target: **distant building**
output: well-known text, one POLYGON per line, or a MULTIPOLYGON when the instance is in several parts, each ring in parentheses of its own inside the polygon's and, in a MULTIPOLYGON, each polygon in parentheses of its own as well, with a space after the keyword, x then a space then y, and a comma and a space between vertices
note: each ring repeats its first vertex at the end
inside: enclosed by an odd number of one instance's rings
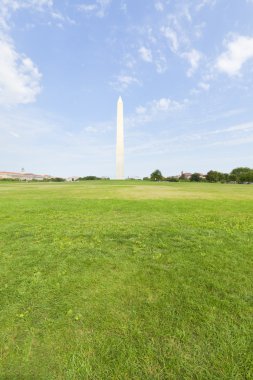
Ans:
POLYGON ((193 173, 184 173, 182 170, 180 178, 188 180, 191 178, 192 174, 193 173))
POLYGON ((44 179, 48 179, 52 178, 51 176, 47 175, 42 175, 30 173, 20 172, 7 172, 4 171, 0 172, 0 179, 14 179, 27 181, 34 180, 43 181, 44 179))
MULTIPOLYGON (((191 177, 193 173, 185 173, 182 171, 180 176, 179 178, 183 179, 190 180, 191 177)), ((206 178, 206 174, 198 173, 196 174, 200 174, 199 175, 201 179, 205 179, 206 178)))

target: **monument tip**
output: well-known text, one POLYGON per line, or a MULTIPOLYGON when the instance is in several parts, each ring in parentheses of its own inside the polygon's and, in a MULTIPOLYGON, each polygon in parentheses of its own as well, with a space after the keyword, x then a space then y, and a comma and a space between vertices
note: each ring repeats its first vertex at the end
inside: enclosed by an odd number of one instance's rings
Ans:
POLYGON ((122 99, 121 95, 120 97, 119 95, 118 102, 123 102, 122 99))

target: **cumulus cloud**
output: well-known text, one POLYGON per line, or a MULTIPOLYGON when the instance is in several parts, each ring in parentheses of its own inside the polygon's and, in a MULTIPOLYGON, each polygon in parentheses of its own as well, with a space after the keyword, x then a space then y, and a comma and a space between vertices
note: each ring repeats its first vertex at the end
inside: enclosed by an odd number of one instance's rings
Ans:
POLYGON ((69 23, 75 23, 69 17, 65 17, 58 11, 53 8, 54 2, 53 0, 0 0, 0 105, 6 105, 25 104, 34 102, 41 91, 41 80, 42 76, 38 68, 31 58, 17 51, 14 42, 10 36, 10 32, 11 18, 14 12, 17 12, 22 9, 31 9, 39 12, 46 11, 50 17, 58 22, 57 26, 62 26, 61 22, 65 21, 69 23))
POLYGON ((162 27, 161 30, 162 34, 165 36, 168 41, 170 45, 170 47, 173 52, 177 52, 179 48, 179 43, 178 36, 175 30, 174 30, 170 27, 162 27))
POLYGON ((139 51, 140 57, 146 62, 152 62, 152 54, 151 50, 143 46, 139 49, 139 51))
POLYGON ((187 76, 191 77, 198 68, 201 60, 202 58, 202 53, 195 49, 193 49, 190 51, 182 54, 183 58, 184 58, 188 61, 190 65, 190 69, 187 72, 187 76))
POLYGON ((232 40, 226 42, 225 45, 226 49, 218 58, 215 66, 218 71, 223 72, 230 76, 234 76, 240 74, 243 65, 248 61, 253 59, 253 37, 240 35, 238 36, 234 36, 232 40))
POLYGON ((162 112, 166 111, 175 110, 180 108, 183 106, 179 102, 172 100, 168 98, 162 98, 158 100, 154 100, 151 104, 151 108, 153 112, 158 112, 162 111, 162 112))
POLYGON ((0 105, 8 106, 18 104, 25 104, 34 102, 41 90, 41 78, 42 76, 38 68, 31 59, 24 54, 18 52, 11 37, 9 36, 10 30, 9 26, 12 13, 22 9, 30 8, 41 11, 46 7, 52 10, 53 0, 0 0, 0 105))
POLYGON ((41 75, 38 69, 32 61, 31 59, 17 52, 12 42, 0 37, 0 68, 1 66, 0 75, 0 105, 7 105, 24 104, 34 102, 41 89, 40 83, 41 75))
POLYGON ((131 152, 148 153, 152 149, 152 154, 158 150, 155 149, 159 146, 160 152, 167 148, 169 142, 168 140, 172 143, 181 139, 181 136, 174 136, 170 138, 171 139, 166 139, 165 135, 161 135, 159 128, 155 137, 150 139, 150 136, 148 132, 148 128, 140 128, 147 124, 153 124, 171 120, 175 117, 174 113, 178 114, 187 105, 187 100, 182 102, 178 102, 172 99, 164 97, 165 98, 155 99, 149 102, 144 105, 141 105, 136 108, 135 113, 125 119, 125 124, 129 130, 128 134, 131 135, 131 128, 134 134, 142 137, 138 144, 134 143, 131 148, 129 148, 131 152))
POLYGON ((136 109, 136 114, 141 115, 145 115, 143 114, 149 115, 153 115, 162 112, 174 111, 179 109, 182 108, 183 104, 169 98, 161 98, 159 99, 155 99, 144 106, 138 106, 136 109))
POLYGON ((171 51, 176 54, 180 57, 185 59, 189 62, 190 66, 189 70, 187 72, 187 76, 191 77, 198 68, 202 58, 203 58, 202 53, 195 49, 192 49, 188 51, 184 51, 187 46, 188 48, 188 42, 185 38, 184 36, 179 37, 179 35, 177 31, 170 27, 162 27, 161 32, 168 41, 170 46, 171 51))
POLYGON ((141 105, 135 108, 135 113, 126 119, 126 125, 131 128, 137 127, 137 126, 145 124, 162 119, 167 117, 169 113, 177 111, 183 108, 188 101, 178 102, 169 98, 161 98, 159 99, 155 99, 149 102, 145 106, 141 105))

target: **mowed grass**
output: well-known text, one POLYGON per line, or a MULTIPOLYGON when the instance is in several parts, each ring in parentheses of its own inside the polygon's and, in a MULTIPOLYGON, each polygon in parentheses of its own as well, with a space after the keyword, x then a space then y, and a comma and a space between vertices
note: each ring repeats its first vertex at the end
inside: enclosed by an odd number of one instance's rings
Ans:
POLYGON ((252 322, 253 186, 246 185, 126 182, 114 181, 89 182, 82 183, 0 184, 0 380, 103 379, 252 379, 252 322))

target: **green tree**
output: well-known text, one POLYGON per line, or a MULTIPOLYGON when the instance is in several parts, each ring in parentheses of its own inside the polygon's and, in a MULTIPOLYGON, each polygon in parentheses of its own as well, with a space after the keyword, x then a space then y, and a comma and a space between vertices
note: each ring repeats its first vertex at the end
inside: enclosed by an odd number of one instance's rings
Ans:
POLYGON ((220 174, 216 171, 211 170, 211 171, 208 172, 206 178, 207 181, 210 182, 218 182, 219 178, 218 174, 220 174))
POLYGON ((239 167, 234 169, 233 169, 230 174, 234 174, 234 175, 238 176, 243 173, 247 172, 248 173, 251 169, 247 167, 239 167))
POLYGON ((241 183, 249 182, 249 183, 253 182, 253 170, 248 170, 250 171, 245 172, 247 171, 241 173, 237 178, 238 182, 241 183))
POLYGON ((195 182, 200 182, 201 180, 200 174, 198 173, 193 173, 190 178, 190 181, 195 182))
POLYGON ((163 180, 163 177, 161 171, 157 169, 158 170, 155 170, 152 174, 151 172, 150 179, 153 181, 159 181, 163 180))
POLYGON ((179 178, 175 177, 167 177, 163 179, 165 180, 163 181, 174 182, 179 182, 179 178))
POLYGON ((226 177, 225 174, 220 172, 211 170, 207 173, 206 180, 209 182, 215 182, 224 181, 226 177))
POLYGON ((94 180, 101 180, 101 178, 94 176, 85 176, 87 177, 82 177, 78 178, 79 181, 94 180))
POLYGON ((50 181, 55 182, 63 182, 66 180, 64 178, 58 177, 53 177, 55 178, 51 178, 50 181))
POLYGON ((233 169, 230 174, 230 178, 231 176, 236 179, 234 180, 239 183, 250 182, 251 182, 251 173, 253 170, 247 167, 240 167, 233 169))
POLYGON ((226 183, 224 182, 229 182, 229 174, 227 173, 222 173, 222 177, 221 182, 226 183))
POLYGON ((229 181, 232 182, 236 182, 237 180, 237 178, 235 174, 229 174, 229 181))

